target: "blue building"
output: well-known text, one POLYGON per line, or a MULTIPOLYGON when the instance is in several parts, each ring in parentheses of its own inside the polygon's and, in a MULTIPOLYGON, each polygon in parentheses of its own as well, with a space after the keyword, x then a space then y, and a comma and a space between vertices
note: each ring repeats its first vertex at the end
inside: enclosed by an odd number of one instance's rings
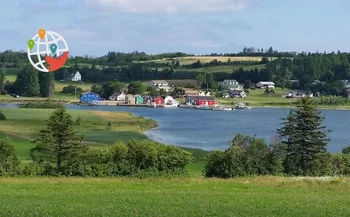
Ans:
POLYGON ((91 92, 89 92, 81 94, 80 101, 83 102, 99 101, 101 101, 101 98, 99 94, 91 92))

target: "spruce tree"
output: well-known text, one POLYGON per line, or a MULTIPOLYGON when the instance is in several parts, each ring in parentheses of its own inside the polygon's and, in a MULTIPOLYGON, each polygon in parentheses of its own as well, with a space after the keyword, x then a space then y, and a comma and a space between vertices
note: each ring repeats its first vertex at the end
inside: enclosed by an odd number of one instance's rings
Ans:
POLYGON ((292 175, 315 175, 319 174, 320 167, 319 162, 322 161, 321 157, 326 156, 327 150, 327 143, 329 140, 326 136, 326 132, 331 132, 321 125, 324 118, 317 109, 311 98, 305 96, 301 101, 296 110, 292 110, 286 118, 283 118, 283 127, 277 130, 282 142, 286 144, 286 157, 284 163, 284 169, 287 174, 292 175))
POLYGON ((0 91, 4 90, 6 77, 6 70, 7 69, 3 68, 1 69, 0 70, 0 91))
POLYGON ((6 138, 2 139, 0 139, 0 175, 7 174, 15 172, 15 171, 20 163, 20 161, 18 157, 15 149, 12 143, 6 138))
POLYGON ((86 151, 86 146, 80 142, 84 138, 76 133, 78 132, 75 129, 75 122, 72 117, 67 111, 66 108, 61 108, 54 111, 47 122, 47 127, 40 132, 39 138, 34 141, 36 146, 31 151, 33 159, 38 162, 42 162, 55 163, 58 171, 62 171, 62 168, 70 162, 72 162, 78 159, 78 157, 86 151))
POLYGON ((26 65, 18 74, 16 80, 14 84, 14 89, 17 95, 26 96, 31 97, 40 95, 40 89, 37 71, 33 69, 33 67, 29 65, 26 65))
POLYGON ((53 74, 54 73, 50 73, 40 72, 38 78, 39 76, 40 91, 40 95, 43 97, 53 97, 54 89, 54 84, 53 79, 54 81, 53 74))

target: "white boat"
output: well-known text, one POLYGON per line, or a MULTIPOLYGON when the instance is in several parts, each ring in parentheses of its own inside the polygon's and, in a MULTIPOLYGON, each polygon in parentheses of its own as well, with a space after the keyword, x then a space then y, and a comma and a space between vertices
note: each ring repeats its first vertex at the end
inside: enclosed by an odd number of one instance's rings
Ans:
POLYGON ((177 103, 171 103, 167 104, 164 104, 164 108, 176 108, 180 105, 177 103))
POLYGON ((194 107, 197 109, 204 110, 211 110, 211 108, 209 106, 205 105, 202 105, 194 107))
POLYGON ((250 109, 252 108, 247 106, 243 103, 237 103, 239 104, 235 104, 237 105, 233 108, 238 109, 250 109))
POLYGON ((90 106, 94 106, 98 105, 99 102, 97 101, 89 101, 88 104, 90 106))
POLYGON ((194 104, 193 106, 191 103, 188 103, 184 104, 179 104, 178 107, 181 108, 194 108, 194 104))
POLYGON ((156 103, 152 102, 150 105, 150 107, 155 108, 156 108, 156 103))
POLYGON ((230 107, 223 107, 219 106, 217 107, 213 107, 212 110, 217 111, 230 111, 234 110, 230 107))

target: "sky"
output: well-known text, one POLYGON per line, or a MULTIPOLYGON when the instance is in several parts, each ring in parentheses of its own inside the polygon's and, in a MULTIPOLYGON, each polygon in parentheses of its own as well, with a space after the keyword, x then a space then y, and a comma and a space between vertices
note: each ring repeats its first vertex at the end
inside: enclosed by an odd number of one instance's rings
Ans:
POLYGON ((295 51, 320 52, 343 51, 350 52, 350 27, 348 23, 350 19, 350 1, 346 0, 201 0, 61 0, 57 1, 45 0, 12 0, 2 2, 0 9, 0 51, 11 49, 17 51, 27 49, 27 41, 35 35, 40 28, 53 31, 62 35, 68 44, 71 55, 86 55, 99 56, 104 55, 109 51, 132 52, 137 50, 152 54, 167 52, 181 52, 197 54, 222 53, 236 53, 241 51, 245 46, 265 49, 271 46, 276 50, 283 51, 295 51))

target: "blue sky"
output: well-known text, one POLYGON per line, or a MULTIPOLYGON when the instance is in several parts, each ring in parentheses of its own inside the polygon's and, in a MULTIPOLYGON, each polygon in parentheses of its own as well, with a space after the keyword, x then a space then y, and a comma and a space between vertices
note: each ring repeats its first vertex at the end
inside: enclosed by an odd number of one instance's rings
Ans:
POLYGON ((346 0, 204 0, 62 0, 58 1, 40 0, 13 0, 4 2, 0 8, 0 17, 1 21, 0 30, 0 52, 7 49, 18 50, 26 50, 27 40, 37 33, 38 29, 42 28, 60 33, 67 41, 72 55, 103 55, 110 51, 131 52, 137 50, 149 53, 172 52, 183 52, 197 54, 235 52, 241 51, 244 46, 253 46, 257 48, 267 48, 271 46, 276 50, 291 51, 329 52, 338 50, 345 51, 350 51, 350 28, 348 24, 350 17, 350 1, 346 0))

